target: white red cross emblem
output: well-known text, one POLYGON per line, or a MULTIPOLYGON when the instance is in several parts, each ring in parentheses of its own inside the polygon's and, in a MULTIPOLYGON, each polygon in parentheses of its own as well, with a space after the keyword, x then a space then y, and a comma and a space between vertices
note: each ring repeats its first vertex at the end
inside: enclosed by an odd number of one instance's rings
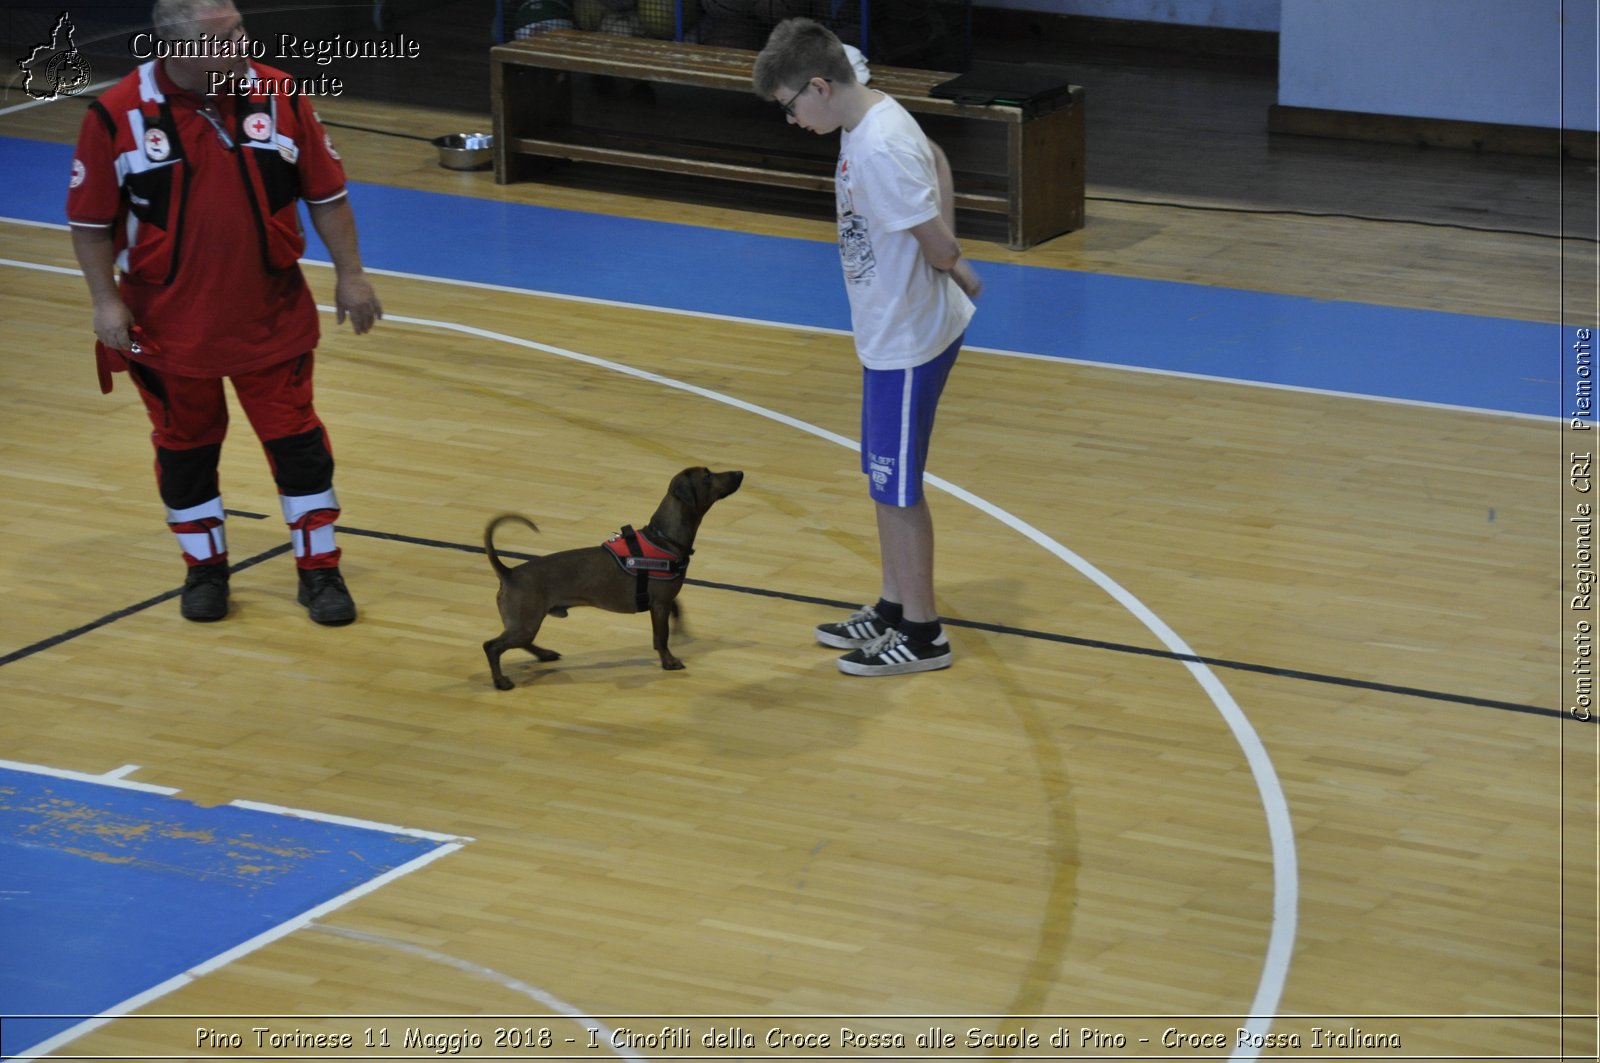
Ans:
POLYGON ((144 138, 144 149, 147 157, 153 161, 159 162, 167 159, 171 152, 171 145, 167 134, 159 128, 150 128, 145 131, 144 138))
POLYGON ((270 139, 273 131, 273 125, 270 117, 260 112, 247 117, 243 124, 244 131, 252 140, 263 141, 270 139))

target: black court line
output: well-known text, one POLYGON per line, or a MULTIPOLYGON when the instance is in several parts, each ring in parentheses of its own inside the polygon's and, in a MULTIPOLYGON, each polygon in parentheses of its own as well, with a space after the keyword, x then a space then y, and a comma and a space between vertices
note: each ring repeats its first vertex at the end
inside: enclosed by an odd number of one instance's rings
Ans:
MULTIPOLYGON (((939 619, 946 625, 1086 648, 1253 673, 1294 680, 1500 710, 1593 723, 1595 719, 1583 720, 1557 709, 1366 680, 1170 651, 979 621, 944 616, 939 619)), ((859 609, 859 603, 686 577, 687 585, 847 610, 859 609)), ((483 546, 448 542, 397 534, 342 527, 340 533, 485 555, 483 546)), ((538 555, 499 549, 501 556, 529 561, 538 555)))
MULTIPOLYGON (((1 667, 64 643, 177 597, 182 594, 182 588, 178 587, 143 601, 108 614, 86 624, 0 656, 1 667)), ((293 544, 285 543, 245 560, 229 566, 231 572, 242 571, 289 551, 293 544)))
MULTIPOLYGON (((1568 718, 1584 723, 1561 710, 1418 688, 1198 655, 1181 654, 1171 651, 999 624, 941 616, 940 621, 945 625, 1111 652, 1151 657, 1174 662, 1203 664, 1212 667, 1257 673, 1281 678, 1402 695, 1447 702, 1543 716, 1568 718)), ((687 583, 719 589, 852 610, 860 604, 776 591, 688 579, 687 583)))
MULTIPOLYGON (((940 621, 950 626, 1098 650, 1265 675, 1272 677, 1547 717, 1555 717, 1579 723, 1596 723, 1596 718, 1582 719, 1557 709, 1373 681, 1170 651, 1019 627, 944 616, 940 621)), ((65 642, 180 595, 181 587, 115 612, 97 620, 0 657, 0 667, 65 642)), ((717 590, 853 611, 859 603, 768 589, 686 578, 686 584, 717 590)), ((340 534, 440 549, 485 555, 484 546, 336 525, 340 534)), ((235 572, 288 552, 290 544, 283 544, 231 567, 235 572)), ((540 555, 500 549, 501 556, 529 561, 540 555)), ((228 509, 228 515, 253 519, 267 519, 265 515, 228 509)))

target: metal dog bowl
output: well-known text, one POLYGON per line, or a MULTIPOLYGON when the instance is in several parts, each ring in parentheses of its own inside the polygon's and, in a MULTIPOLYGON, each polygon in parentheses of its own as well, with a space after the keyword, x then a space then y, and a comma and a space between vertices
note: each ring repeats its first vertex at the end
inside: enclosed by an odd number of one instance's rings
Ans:
POLYGON ((434 138, 431 143, 438 149, 440 165, 448 169, 468 171, 486 169, 493 165, 493 135, 481 133, 457 133, 434 138))

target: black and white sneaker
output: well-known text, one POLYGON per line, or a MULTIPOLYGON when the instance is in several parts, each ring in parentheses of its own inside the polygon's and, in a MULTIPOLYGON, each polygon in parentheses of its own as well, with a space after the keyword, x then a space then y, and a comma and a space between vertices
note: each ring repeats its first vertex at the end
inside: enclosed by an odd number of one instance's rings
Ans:
POLYGON ((942 632, 931 642, 914 641, 897 629, 890 629, 877 639, 840 658, 837 663, 839 670, 847 674, 864 676, 901 674, 942 669, 952 664, 952 651, 947 638, 942 632))
POLYGON ((856 649, 867 645, 891 630, 870 604, 851 614, 844 622, 819 624, 815 630, 816 641, 825 646, 841 649, 856 649))

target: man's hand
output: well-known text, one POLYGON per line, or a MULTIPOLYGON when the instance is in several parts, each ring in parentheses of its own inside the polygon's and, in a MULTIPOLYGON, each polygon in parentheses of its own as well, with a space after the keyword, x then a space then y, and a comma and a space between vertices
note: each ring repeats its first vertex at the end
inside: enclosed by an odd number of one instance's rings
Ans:
POLYGON ((133 343, 131 329, 135 322, 119 291, 115 271, 116 252, 110 227, 76 225, 71 227, 72 246, 88 287, 93 309, 92 326, 98 341, 108 348, 120 351, 131 351, 133 343))
POLYGON ((364 271, 359 253, 354 216, 347 197, 342 195, 331 201, 310 205, 308 209, 312 222, 329 253, 336 271, 335 303, 337 323, 342 324, 348 316, 355 334, 363 335, 382 317, 382 308, 364 271))
POLYGON ((120 297, 114 294, 107 298, 96 300, 94 305, 93 326, 97 339, 108 347, 120 351, 131 351, 133 344, 130 330, 135 322, 131 312, 120 297))
POLYGON ((351 276, 340 275, 336 281, 335 302, 337 323, 342 324, 348 315, 355 335, 361 335, 371 330, 376 321, 382 318, 382 308, 374 290, 364 273, 351 276))

